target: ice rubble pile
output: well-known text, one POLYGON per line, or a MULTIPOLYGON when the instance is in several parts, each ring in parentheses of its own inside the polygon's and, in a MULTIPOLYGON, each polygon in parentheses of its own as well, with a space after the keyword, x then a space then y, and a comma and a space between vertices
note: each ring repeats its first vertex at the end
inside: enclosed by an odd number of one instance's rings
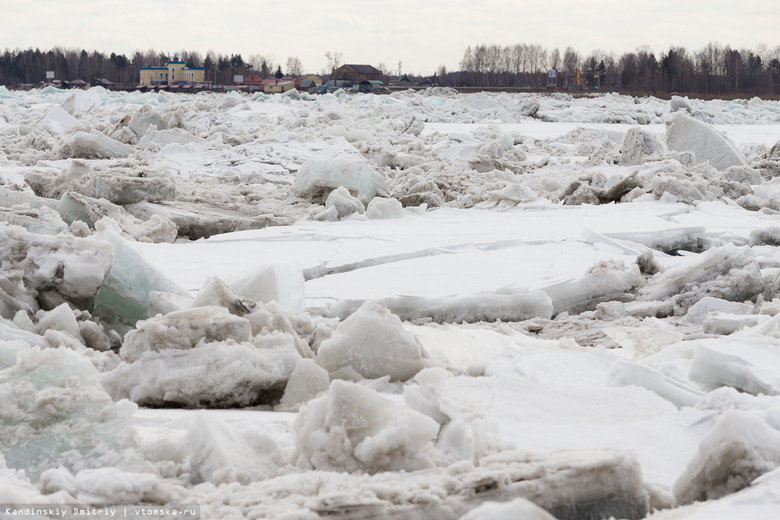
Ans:
MULTIPOLYGON (((670 102, 615 95, 576 99, 566 94, 515 96, 483 93, 459 97, 446 90, 396 93, 389 96, 310 95, 245 97, 235 93, 220 96, 92 92, 63 93, 51 90, 28 94, 9 94, 3 105, 7 136, 0 151, 16 167, 2 170, 6 183, 22 180, 38 195, 59 200, 58 209, 67 225, 77 219, 91 226, 105 215, 117 221, 127 236, 140 240, 171 241, 176 235, 195 239, 220 233, 290 223, 306 216, 324 221, 362 214, 374 196, 394 199, 404 206, 503 208, 548 202, 569 204, 627 202, 646 196, 674 198, 685 201, 730 199, 751 210, 778 210, 778 197, 766 184, 777 174, 777 156, 767 149, 742 150, 712 128, 711 124, 777 122, 779 112, 773 104, 756 99, 727 104, 675 98, 670 102), (578 123, 583 126, 564 136, 540 139, 524 135, 521 123, 531 120, 578 123), (595 167, 615 164, 634 168, 607 176, 593 171, 595 167), (634 124, 638 128, 611 131, 587 126, 605 123, 634 124), (665 137, 639 126, 668 124, 665 137), (478 124, 468 132, 450 131, 448 125, 478 124)), ((370 219, 386 212, 366 211, 370 219)))
POLYGON ((294 94, 285 96, 118 94, 95 89, 68 95, 52 89, 23 94, 0 90, 0 215, 9 225, 0 225, 0 412, 1 416, 0 502, 202 502, 214 516, 346 515, 394 518, 418 515, 470 519, 522 514, 533 518, 643 517, 650 508, 710 501, 679 508, 680 519, 718 502, 727 507, 777 488, 779 385, 776 375, 780 278, 772 252, 780 233, 769 225, 736 244, 699 235, 632 237, 633 245, 596 237, 614 248, 697 251, 671 266, 664 255, 638 254, 637 263, 601 262, 579 278, 528 292, 509 288, 481 298, 410 298, 338 302, 326 318, 305 313, 300 269, 275 264, 228 285, 213 277, 193 297, 165 279, 128 246, 127 240, 167 242, 304 219, 402 218, 409 207, 450 207, 504 210, 659 199, 687 203, 722 201, 769 215, 780 210, 778 146, 739 147, 712 128, 712 124, 779 122, 776 104, 754 100, 728 104, 675 98, 671 102, 614 95, 582 100, 568 96, 457 95, 445 89, 372 96, 294 94), (663 417, 694 418, 695 450, 684 451, 674 481, 659 484, 646 455, 614 450, 534 454, 509 450, 533 442, 533 432, 581 394, 617 403, 617 395, 637 397, 642 405, 626 409, 627 421, 663 417), (600 353, 593 374, 545 375, 545 359, 519 356, 509 364, 481 360, 464 370, 428 350, 400 319, 443 323, 507 320, 540 337, 619 347, 624 356, 600 353), (227 408, 248 407, 296 414, 289 432, 237 424, 203 412, 167 431, 130 427, 135 404, 153 407, 227 408), (527 436, 512 445, 501 433, 507 402, 524 404, 527 436), (582 125, 558 137, 533 138, 517 124, 534 120, 582 125), (550 410, 536 410, 517 396, 540 398, 550 410), (627 123, 637 128, 605 131, 598 123, 627 123))

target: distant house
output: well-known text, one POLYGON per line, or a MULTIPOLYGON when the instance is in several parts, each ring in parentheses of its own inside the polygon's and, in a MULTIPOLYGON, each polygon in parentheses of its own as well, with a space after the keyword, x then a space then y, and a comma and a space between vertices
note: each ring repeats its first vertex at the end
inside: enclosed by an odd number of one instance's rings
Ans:
POLYGON ((97 86, 101 86, 105 88, 110 88, 115 86, 115 83, 105 78, 96 78, 91 81, 90 85, 94 87, 97 86))
POLYGON ((261 86, 263 81, 264 80, 257 75, 255 74, 250 74, 246 76, 245 76, 243 81, 243 85, 244 84, 252 86, 261 86))
POLYGON ((381 71, 370 65, 346 64, 338 68, 331 79, 337 82, 346 82, 359 83, 363 81, 373 81, 382 80, 383 75, 381 71))
POLYGON ((63 81, 63 86, 66 88, 83 88, 88 86, 88 83, 83 80, 79 79, 74 79, 76 80, 67 81, 67 82, 63 81))
POLYGON ((205 69, 201 67, 186 67, 184 61, 169 61, 165 67, 142 67, 139 69, 140 81, 140 85, 144 86, 163 85, 171 86, 175 84, 192 83, 202 83, 204 80, 205 69))
POLYGON ((262 81, 263 92, 268 93, 282 93, 291 90, 295 88, 295 80, 291 78, 269 78, 262 81))
POLYGON ((310 88, 322 86, 323 82, 321 77, 314 74, 309 74, 296 79, 296 88, 302 90, 306 90, 310 88))

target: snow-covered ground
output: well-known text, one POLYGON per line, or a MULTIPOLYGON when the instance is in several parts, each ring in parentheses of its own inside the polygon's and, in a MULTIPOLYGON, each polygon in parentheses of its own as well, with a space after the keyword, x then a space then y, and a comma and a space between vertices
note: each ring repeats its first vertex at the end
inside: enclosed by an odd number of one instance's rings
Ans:
POLYGON ((0 87, 0 218, 0 365, 0 504, 201 506, 202 518, 534 518, 775 519, 780 513, 780 105, 755 98, 741 101, 635 98, 613 94, 576 99, 568 95, 459 94, 445 88, 378 96, 369 94, 193 95, 46 90, 12 92, 0 87))

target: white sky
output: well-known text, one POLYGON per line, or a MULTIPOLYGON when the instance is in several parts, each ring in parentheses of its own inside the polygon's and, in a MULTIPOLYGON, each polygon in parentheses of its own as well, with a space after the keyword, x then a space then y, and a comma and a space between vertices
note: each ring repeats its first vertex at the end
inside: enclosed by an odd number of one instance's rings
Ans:
POLYGON ((175 55, 183 48, 205 54, 210 49, 222 54, 241 54, 246 61, 252 54, 265 55, 284 68, 288 56, 299 56, 306 72, 319 72, 326 66, 325 51, 342 52, 344 63, 384 64, 396 71, 401 60, 403 72, 430 75, 440 65, 456 71, 467 45, 490 44, 539 43, 547 49, 573 47, 585 56, 595 49, 620 54, 646 44, 659 54, 673 45, 696 51, 711 41, 738 48, 755 48, 761 42, 773 49, 780 44, 780 3, 776 0, 657 0, 650 2, 603 0, 546 2, 537 0, 287 0, 0 0, 0 49, 52 48, 56 46, 130 55, 137 49, 153 49, 175 55))

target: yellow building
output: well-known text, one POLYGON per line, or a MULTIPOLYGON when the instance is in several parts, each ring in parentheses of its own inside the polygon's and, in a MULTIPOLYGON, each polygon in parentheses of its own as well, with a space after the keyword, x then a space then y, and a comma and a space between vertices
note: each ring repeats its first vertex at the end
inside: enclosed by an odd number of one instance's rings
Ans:
POLYGON ((309 74, 305 76, 304 76, 299 79, 299 83, 304 83, 302 82, 310 81, 313 86, 320 86, 324 83, 321 77, 314 74, 309 74))
POLYGON ((286 92, 295 88, 294 80, 287 78, 281 79, 277 79, 271 78, 265 80, 261 83, 263 87, 263 91, 266 93, 281 93, 286 92))
POLYGON ((204 68, 200 67, 186 67, 185 62, 179 61, 169 61, 165 67, 142 67, 139 69, 140 85, 146 86, 163 85, 169 86, 184 83, 200 83, 204 82, 204 68))

